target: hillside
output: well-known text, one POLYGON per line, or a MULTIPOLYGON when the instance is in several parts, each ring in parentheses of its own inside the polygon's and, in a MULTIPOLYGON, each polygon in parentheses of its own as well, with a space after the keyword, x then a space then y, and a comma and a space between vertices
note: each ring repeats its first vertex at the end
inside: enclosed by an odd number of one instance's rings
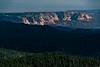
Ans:
MULTIPOLYGON (((19 23, 15 23, 2 21, 1 23, 0 21, 0 47, 3 48, 14 49, 22 51, 33 52, 46 52, 51 51, 49 52, 56 51, 63 51, 69 54, 82 55, 98 55, 100 51, 100 47, 99 43, 100 45, 99 39, 100 41, 100 30, 98 29, 99 30, 83 29, 73 29, 69 31, 63 31, 59 29, 56 26, 55 28, 50 26, 43 26, 45 27, 40 26, 26 25, 19 23)), ((71 28, 65 28, 69 30, 71 28)), ((63 27, 62 29, 64 29, 63 27)))

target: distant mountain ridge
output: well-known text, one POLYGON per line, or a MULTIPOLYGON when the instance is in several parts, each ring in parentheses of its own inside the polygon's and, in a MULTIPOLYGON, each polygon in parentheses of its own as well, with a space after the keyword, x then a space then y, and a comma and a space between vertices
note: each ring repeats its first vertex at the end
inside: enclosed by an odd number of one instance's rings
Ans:
MULTIPOLYGON (((71 12, 69 13, 73 12, 71 13, 75 12, 77 14, 84 13, 88 14, 94 18, 89 22, 79 22, 79 24, 76 20, 76 22, 73 21, 69 23, 71 24, 59 24, 60 26, 64 26, 65 25, 69 27, 80 28, 89 28, 87 27, 92 28, 99 28, 100 26, 100 22, 99 24, 100 20, 99 21, 100 14, 100 10, 70 10, 68 11, 63 11, 59 12, 61 11, 57 12, 49 12, 52 13, 56 13, 58 16, 60 21, 59 22, 59 23, 63 23, 62 20, 64 17, 64 12, 69 12, 67 13, 71 12)), ((23 23, 22 17, 23 19, 23 17, 27 17, 27 19, 31 22, 32 21, 32 17, 36 15, 37 16, 42 13, 50 13, 48 12, 25 12, 21 13, 0 13, 0 21, 8 21, 6 22, 10 21, 8 22, 19 23, 23 23)), ((74 16, 72 19, 75 18, 74 16)))

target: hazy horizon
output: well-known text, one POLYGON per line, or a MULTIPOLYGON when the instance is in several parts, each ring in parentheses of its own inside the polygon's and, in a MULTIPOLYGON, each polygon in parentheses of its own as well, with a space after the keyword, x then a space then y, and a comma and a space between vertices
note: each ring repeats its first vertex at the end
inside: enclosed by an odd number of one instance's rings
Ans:
POLYGON ((91 10, 100 9, 99 7, 100 5, 100 0, 8 0, 10 1, 5 0, 1 0, 0 3, 0 13, 3 12, 36 12, 51 11, 59 11, 74 10, 91 10))

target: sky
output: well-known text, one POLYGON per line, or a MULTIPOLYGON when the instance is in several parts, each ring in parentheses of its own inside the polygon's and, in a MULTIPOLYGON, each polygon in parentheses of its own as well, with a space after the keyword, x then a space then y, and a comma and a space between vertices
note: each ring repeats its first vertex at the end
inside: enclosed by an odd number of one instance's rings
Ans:
POLYGON ((87 10, 91 9, 89 10, 94 9, 100 9, 99 7, 100 5, 100 0, 0 0, 0 12, 32 12, 47 11, 57 11, 72 10, 86 10, 89 9, 87 10))

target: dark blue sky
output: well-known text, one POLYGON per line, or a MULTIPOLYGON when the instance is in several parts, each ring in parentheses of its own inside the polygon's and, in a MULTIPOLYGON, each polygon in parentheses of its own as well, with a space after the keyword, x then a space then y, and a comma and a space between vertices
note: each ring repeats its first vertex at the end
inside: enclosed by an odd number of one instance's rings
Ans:
POLYGON ((100 5, 100 0, 0 0, 0 12, 26 12, 30 11, 28 12, 35 11, 59 11, 70 10, 79 9, 77 10, 85 9, 83 10, 90 9, 99 9, 100 5))

